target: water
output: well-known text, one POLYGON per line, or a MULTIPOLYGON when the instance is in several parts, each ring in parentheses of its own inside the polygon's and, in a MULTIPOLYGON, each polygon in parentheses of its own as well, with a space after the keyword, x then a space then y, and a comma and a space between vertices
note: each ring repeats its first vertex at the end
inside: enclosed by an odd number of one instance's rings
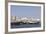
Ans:
POLYGON ((38 23, 34 24, 21 24, 15 25, 17 24, 13 23, 11 24, 11 28, 29 28, 36 27, 40 27, 42 25, 38 23))

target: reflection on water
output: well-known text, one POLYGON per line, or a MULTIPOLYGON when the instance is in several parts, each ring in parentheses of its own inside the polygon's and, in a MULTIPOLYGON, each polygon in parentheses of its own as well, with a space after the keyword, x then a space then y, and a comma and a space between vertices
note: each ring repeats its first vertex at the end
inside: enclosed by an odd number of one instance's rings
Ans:
POLYGON ((39 23, 27 23, 29 24, 25 23, 17 23, 13 22, 15 23, 11 23, 11 28, 29 28, 36 27, 40 27, 42 25, 39 23))

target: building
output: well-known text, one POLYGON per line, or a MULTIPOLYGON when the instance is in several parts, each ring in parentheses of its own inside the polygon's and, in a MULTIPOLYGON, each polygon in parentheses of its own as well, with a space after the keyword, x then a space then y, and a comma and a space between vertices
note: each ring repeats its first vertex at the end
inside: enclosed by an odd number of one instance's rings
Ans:
POLYGON ((12 16, 11 21, 12 22, 16 22, 14 23, 18 22, 29 23, 35 23, 40 22, 40 19, 36 19, 31 17, 20 17, 12 16))

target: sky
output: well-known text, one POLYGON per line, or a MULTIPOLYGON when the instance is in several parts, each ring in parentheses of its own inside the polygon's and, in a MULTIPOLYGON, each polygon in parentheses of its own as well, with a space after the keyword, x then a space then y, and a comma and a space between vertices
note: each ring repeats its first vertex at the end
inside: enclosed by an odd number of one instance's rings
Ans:
POLYGON ((26 17, 24 16, 31 17, 40 18, 41 16, 41 7, 39 6, 21 6, 15 5, 11 5, 11 16, 21 16, 19 17, 23 16, 26 17))

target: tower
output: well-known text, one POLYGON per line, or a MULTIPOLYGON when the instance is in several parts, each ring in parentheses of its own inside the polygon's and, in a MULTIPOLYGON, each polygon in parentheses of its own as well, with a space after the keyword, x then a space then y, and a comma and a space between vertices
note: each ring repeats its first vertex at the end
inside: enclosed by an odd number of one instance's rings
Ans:
POLYGON ((15 22, 16 18, 16 16, 11 16, 11 21, 14 22, 15 22))

